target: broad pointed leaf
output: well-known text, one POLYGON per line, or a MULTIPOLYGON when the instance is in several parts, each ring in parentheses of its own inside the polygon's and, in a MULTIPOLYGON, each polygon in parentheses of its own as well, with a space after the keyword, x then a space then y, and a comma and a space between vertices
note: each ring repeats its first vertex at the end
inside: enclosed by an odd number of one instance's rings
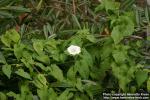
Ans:
POLYGON ((135 75, 136 80, 139 87, 145 82, 148 77, 148 73, 144 71, 140 70, 136 72, 135 75))
POLYGON ((0 52, 0 63, 6 64, 6 60, 2 52, 0 52))
POLYGON ((30 74, 26 72, 22 69, 17 69, 19 70, 15 72, 16 74, 27 79, 31 79, 31 78, 30 74))
POLYGON ((51 66, 50 70, 50 74, 59 81, 63 81, 63 79, 64 79, 62 70, 57 66, 55 65, 51 65, 50 68, 51 66))
POLYGON ((3 73, 10 79, 11 71, 12 73, 11 69, 11 65, 3 65, 2 68, 3 73))

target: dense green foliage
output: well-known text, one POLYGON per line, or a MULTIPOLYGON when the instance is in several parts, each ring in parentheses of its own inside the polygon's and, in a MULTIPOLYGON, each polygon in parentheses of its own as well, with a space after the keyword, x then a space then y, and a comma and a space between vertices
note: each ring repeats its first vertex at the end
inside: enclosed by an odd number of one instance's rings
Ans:
POLYGON ((4 33, 0 37, 0 100, 14 99, 19 100, 102 100, 102 93, 108 92, 109 93, 130 93, 145 92, 150 92, 150 83, 149 68, 150 60, 149 49, 150 45, 149 36, 145 36, 145 32, 148 32, 149 22, 149 7, 141 8, 136 6, 133 0, 120 1, 116 2, 112 0, 101 0, 101 2, 89 0, 85 0, 77 2, 73 2, 68 0, 62 1, 34 0, 26 0, 30 2, 22 2, 19 0, 14 1, 8 0, 2 0, 0 6, 0 17, 4 18, 0 20, 1 24, 0 26, 1 32, 4 33), (76 55, 72 55, 66 50, 70 45, 75 45, 81 47, 81 52, 76 55), (25 13, 25 18, 19 15, 25 13))

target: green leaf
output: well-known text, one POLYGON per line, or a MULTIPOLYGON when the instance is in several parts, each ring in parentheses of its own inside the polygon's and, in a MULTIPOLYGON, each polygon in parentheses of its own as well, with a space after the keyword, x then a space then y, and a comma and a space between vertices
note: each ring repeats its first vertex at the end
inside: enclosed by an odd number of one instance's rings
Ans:
POLYGON ((111 11, 116 12, 114 11, 119 10, 120 4, 119 2, 115 2, 112 0, 101 0, 101 4, 95 9, 96 13, 97 11, 105 9, 108 14, 109 12, 108 13, 109 9, 111 11))
POLYGON ((43 84, 36 78, 33 82, 33 83, 36 87, 40 89, 45 88, 47 88, 47 86, 43 84))
POLYGON ((42 6, 43 0, 40 0, 36 8, 37 12, 38 11, 40 10, 42 6))
POLYGON ((73 80, 75 80, 75 78, 77 70, 75 70, 74 66, 71 66, 67 73, 67 78, 73 80))
POLYGON ((136 87, 135 86, 131 86, 130 91, 132 92, 130 93, 135 93, 136 91, 136 87))
POLYGON ((44 88, 42 88, 40 89, 37 90, 38 97, 39 95, 40 100, 57 100, 57 95, 53 89, 51 87, 50 89, 44 88))
POLYGON ((9 37, 13 42, 17 43, 20 39, 20 36, 18 32, 14 29, 12 29, 8 31, 7 30, 6 34, 11 34, 9 36, 11 37, 9 37))
POLYGON ((10 47, 11 43, 11 42, 15 42, 16 43, 20 40, 20 36, 18 32, 14 29, 13 29, 6 31, 6 32, 3 36, 2 34, 1 40, 6 46, 10 47))
POLYGON ((46 71, 46 67, 41 63, 35 62, 35 65, 45 71, 46 71))
POLYGON ((116 44, 120 42, 123 38, 123 36, 120 31, 121 30, 120 27, 122 26, 118 26, 114 27, 112 31, 111 36, 113 39, 115 43, 116 44))
POLYGON ((81 76, 82 78, 87 79, 89 77, 90 71, 90 66, 92 69, 93 64, 93 60, 91 56, 87 51, 88 50, 84 49, 82 50, 83 54, 81 55, 82 59, 83 60, 77 61, 76 61, 75 65, 75 69, 77 69, 77 70, 81 76))
POLYGON ((37 78, 39 81, 40 82, 44 85, 46 86, 47 81, 44 75, 43 74, 39 74, 38 73, 37 78))
POLYGON ((86 38, 88 40, 91 42, 95 43, 96 41, 95 37, 92 35, 87 35, 86 38))
POLYGON ((140 70, 136 72, 135 75, 136 80, 139 87, 145 82, 148 77, 148 72, 140 70))
POLYGON ((41 41, 34 41, 33 46, 34 50, 39 54, 43 53, 43 47, 44 49, 43 42, 41 41))
POLYGON ((10 13, 6 11, 0 11, 0 18, 13 18, 14 16, 10 13))
POLYGON ((114 50, 113 53, 113 57, 117 63, 123 63, 127 57, 126 58, 126 54, 122 51, 114 50))
POLYGON ((11 91, 7 93, 8 98, 9 97, 12 97, 16 98, 17 96, 17 94, 11 91))
MULTIPOLYGON (((32 93, 29 88, 28 84, 25 82, 23 84, 22 82, 20 89, 21 87, 21 93, 18 98, 18 100, 22 99, 23 100, 32 100, 33 96, 32 93)), ((16 97, 16 99, 17 99, 17 98, 16 97)))
POLYGON ((108 59, 106 58, 110 58, 109 57, 112 53, 112 49, 113 49, 111 45, 105 45, 101 48, 100 52, 101 52, 100 56, 102 60, 102 61, 108 59))
POLYGON ((14 47, 14 53, 18 60, 19 59, 23 56, 23 50, 25 47, 25 45, 21 44, 15 44, 14 47))
POLYGON ((50 68, 51 66, 50 70, 50 74, 59 81, 63 81, 64 79, 62 70, 57 66, 55 65, 51 65, 50 68))
POLYGON ((102 3, 95 8, 95 12, 101 11, 101 10, 105 9, 105 7, 104 3, 102 3))
POLYGON ((100 95, 98 94, 102 91, 102 87, 99 85, 94 84, 96 85, 89 84, 85 84, 87 85, 84 85, 84 90, 85 90, 87 94, 86 97, 88 95, 91 99, 89 100, 92 100, 93 96, 97 94, 100 95))
POLYGON ((119 82, 119 86, 123 91, 127 91, 128 87, 127 89, 127 83, 128 85, 131 80, 132 76, 133 73, 132 72, 131 74, 132 70, 130 70, 128 66, 130 66, 125 64, 124 63, 120 65, 121 64, 117 64, 113 62, 111 65, 112 67, 112 71, 114 75, 119 81, 117 82, 119 82), (130 77, 127 72, 129 71, 127 70, 131 71, 128 73, 132 75, 130 77))
POLYGON ((38 74, 33 82, 37 88, 38 87, 40 89, 41 89, 45 88, 46 90, 47 86, 47 81, 44 75, 42 74, 38 74))
POLYGON ((10 47, 11 41, 9 34, 5 34, 1 36, 1 40, 4 45, 8 47, 10 47))
POLYGON ((17 94, 11 91, 7 93, 7 96, 10 97, 16 97, 17 94))
POLYGON ((116 19, 117 18, 113 19, 112 18, 111 25, 113 28, 111 35, 112 39, 114 40, 115 44, 118 44, 125 36, 129 36, 133 34, 134 30, 134 24, 132 20, 133 19, 129 19, 131 18, 127 16, 120 16, 116 19))
POLYGON ((71 44, 70 42, 71 46, 73 43, 73 45, 77 45, 81 47, 82 43, 83 43, 80 37, 73 37, 71 40, 71 44))
POLYGON ((120 4, 119 2, 115 2, 112 0, 102 0, 102 3, 104 3, 105 8, 108 13, 109 10, 114 11, 119 10, 120 4))
POLYGON ((130 81, 127 77, 121 76, 119 79, 119 86, 123 91, 127 91, 128 87, 127 89, 127 85, 130 81))
POLYGON ((82 83, 80 78, 77 78, 76 87, 79 91, 83 92, 83 88, 82 83))
POLYGON ((23 77, 27 79, 31 79, 30 80, 32 79, 30 75, 30 73, 29 75, 26 71, 25 73, 23 69, 17 69, 19 70, 15 72, 16 74, 23 77))
POLYGON ((23 54, 23 58, 24 58, 29 62, 27 63, 32 63, 33 62, 32 57, 32 53, 28 51, 24 51, 22 52, 23 54))
POLYGON ((21 6, 9 6, 5 7, 1 8, 1 9, 14 11, 17 12, 30 12, 31 10, 27 8, 25 8, 21 6))
POLYGON ((0 100, 7 100, 7 99, 6 95, 2 92, 0 92, 0 100))
POLYGON ((3 73, 10 79, 11 71, 12 73, 11 69, 11 65, 3 65, 2 68, 3 73))
POLYGON ((89 76, 90 72, 89 67, 87 63, 87 61, 83 60, 79 61, 77 61, 75 67, 77 67, 77 69, 82 78, 87 79, 89 76))
POLYGON ((147 89, 150 93, 150 77, 147 81, 147 89))
POLYGON ((79 29, 81 29, 81 26, 79 22, 77 17, 73 14, 72 13, 72 18, 74 23, 78 26, 79 29))
POLYGON ((83 53, 82 57, 83 61, 84 59, 85 61, 89 67, 92 67, 93 65, 93 60, 91 55, 86 49, 82 49, 82 53, 83 53))
POLYGON ((21 59, 21 63, 22 61, 23 63, 29 70, 31 73, 33 71, 33 67, 34 61, 32 58, 32 54, 28 51, 23 50, 25 51, 21 52, 23 54, 21 59))
POLYGON ((56 99, 59 100, 68 100, 72 98, 73 97, 73 93, 71 93, 70 94, 69 89, 67 89, 56 99))
POLYGON ((50 64, 50 59, 48 55, 42 54, 38 56, 37 54, 36 58, 37 60, 44 63, 45 64, 50 64))
MULTIPOLYGON (((80 96, 76 96, 75 95, 74 100, 79 100, 83 100, 83 99, 81 99, 81 97, 80 96)), ((89 100, 88 99, 84 99, 85 100, 89 100)))
POLYGON ((2 52, 0 52, 0 63, 6 64, 6 60, 2 52))

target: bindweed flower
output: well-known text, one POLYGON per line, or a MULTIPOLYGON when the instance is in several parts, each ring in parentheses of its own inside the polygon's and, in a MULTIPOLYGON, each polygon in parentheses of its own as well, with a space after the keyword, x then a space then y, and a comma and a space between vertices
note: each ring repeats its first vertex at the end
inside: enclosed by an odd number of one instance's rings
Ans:
POLYGON ((68 53, 74 56, 75 55, 79 54, 81 52, 81 48, 80 47, 75 45, 72 45, 67 48, 68 53))

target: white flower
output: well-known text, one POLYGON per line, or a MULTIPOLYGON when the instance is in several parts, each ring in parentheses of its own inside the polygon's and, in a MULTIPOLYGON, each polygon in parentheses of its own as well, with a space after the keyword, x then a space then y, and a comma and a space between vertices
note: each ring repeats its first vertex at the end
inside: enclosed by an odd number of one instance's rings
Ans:
POLYGON ((81 52, 81 48, 80 47, 75 45, 72 45, 67 48, 68 53, 74 56, 75 55, 79 54, 81 52))

